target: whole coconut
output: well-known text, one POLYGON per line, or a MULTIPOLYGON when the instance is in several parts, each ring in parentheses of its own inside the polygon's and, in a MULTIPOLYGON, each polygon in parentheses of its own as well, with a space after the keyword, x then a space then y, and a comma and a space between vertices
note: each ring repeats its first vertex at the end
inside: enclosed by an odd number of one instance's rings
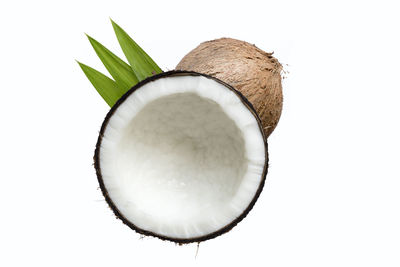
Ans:
POLYGON ((267 138, 275 128, 281 115, 283 98, 282 94, 281 75, 282 66, 272 54, 265 52, 253 45, 243 41, 229 38, 222 38, 202 43, 184 57, 176 67, 177 70, 184 70, 200 72, 217 78, 229 84, 242 93, 252 104, 256 110, 261 120, 267 138))

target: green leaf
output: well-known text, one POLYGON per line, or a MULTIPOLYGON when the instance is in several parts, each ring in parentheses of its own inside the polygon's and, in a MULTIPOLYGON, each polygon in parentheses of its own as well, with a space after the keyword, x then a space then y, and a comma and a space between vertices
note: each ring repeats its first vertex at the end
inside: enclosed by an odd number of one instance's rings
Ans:
POLYGON ((89 80, 98 92, 111 108, 115 103, 124 93, 121 88, 118 87, 117 83, 103 74, 96 70, 84 64, 77 61, 83 71, 89 80))
POLYGON ((111 20, 112 25, 120 45, 129 63, 136 76, 140 80, 142 80, 157 73, 161 73, 162 71, 158 66, 137 44, 124 30, 113 21, 111 20))
POLYGON ((138 83, 138 79, 135 74, 132 70, 130 66, 109 50, 100 43, 88 35, 87 36, 92 46, 102 62, 110 74, 121 89, 125 92, 129 90, 133 86, 138 83))

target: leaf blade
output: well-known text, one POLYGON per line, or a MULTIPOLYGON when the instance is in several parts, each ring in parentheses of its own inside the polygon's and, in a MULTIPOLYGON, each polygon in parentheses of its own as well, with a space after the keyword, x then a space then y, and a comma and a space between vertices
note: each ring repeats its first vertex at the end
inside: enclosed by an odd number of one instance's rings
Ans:
POLYGON ((100 43, 96 40, 88 35, 87 34, 88 39, 95 51, 98 56, 108 71, 115 81, 121 88, 125 92, 134 86, 139 81, 135 74, 132 70, 130 66, 121 59, 100 43))
POLYGON ((121 90, 118 86, 117 83, 100 72, 78 61, 77 62, 86 76, 95 88, 97 91, 111 108, 115 103, 123 94, 121 90))
POLYGON ((144 52, 136 42, 118 25, 111 19, 111 22, 120 45, 133 71, 138 79, 141 80, 158 73, 162 72, 161 68, 154 62, 148 54, 144 52))

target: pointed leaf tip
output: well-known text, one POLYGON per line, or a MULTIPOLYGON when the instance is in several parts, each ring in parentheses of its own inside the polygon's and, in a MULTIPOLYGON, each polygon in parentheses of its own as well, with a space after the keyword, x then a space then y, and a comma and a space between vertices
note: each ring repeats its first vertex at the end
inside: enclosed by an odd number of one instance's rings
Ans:
POLYGON ((94 49, 96 53, 110 74, 121 89, 121 93, 123 94, 131 88, 138 83, 138 79, 128 64, 121 59, 92 37, 88 36, 89 41, 94 49))
POLYGON ((111 79, 100 72, 76 60, 80 67, 94 87, 107 103, 109 106, 113 106, 118 99, 128 90, 139 81, 158 73, 163 72, 154 61, 143 50, 140 46, 136 44, 130 36, 116 23, 115 23, 110 16, 110 20, 121 47, 130 65, 126 63, 114 54, 104 46, 86 33, 85 34, 95 51, 114 80, 111 79))
POLYGON ((120 45, 133 71, 138 79, 142 80, 155 74, 163 72, 158 66, 132 38, 121 28, 118 24, 111 20, 111 22, 120 45))
POLYGON ((100 72, 84 64, 77 61, 85 75, 109 106, 112 107, 115 103, 122 95, 119 91, 118 85, 112 80, 100 72))

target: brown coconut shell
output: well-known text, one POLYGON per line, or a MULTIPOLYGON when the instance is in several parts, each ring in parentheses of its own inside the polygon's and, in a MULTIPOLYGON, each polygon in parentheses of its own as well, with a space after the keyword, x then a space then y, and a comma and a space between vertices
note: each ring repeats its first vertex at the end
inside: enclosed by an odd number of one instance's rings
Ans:
POLYGON ((182 70, 193 71, 206 74, 219 79, 232 86, 243 94, 253 106, 261 120, 265 135, 268 137, 275 128, 279 120, 282 110, 283 97, 282 92, 281 76, 282 66, 277 59, 272 56, 273 53, 268 53, 247 42, 229 38, 222 38, 202 43, 183 58, 176 67, 177 70, 182 70))

